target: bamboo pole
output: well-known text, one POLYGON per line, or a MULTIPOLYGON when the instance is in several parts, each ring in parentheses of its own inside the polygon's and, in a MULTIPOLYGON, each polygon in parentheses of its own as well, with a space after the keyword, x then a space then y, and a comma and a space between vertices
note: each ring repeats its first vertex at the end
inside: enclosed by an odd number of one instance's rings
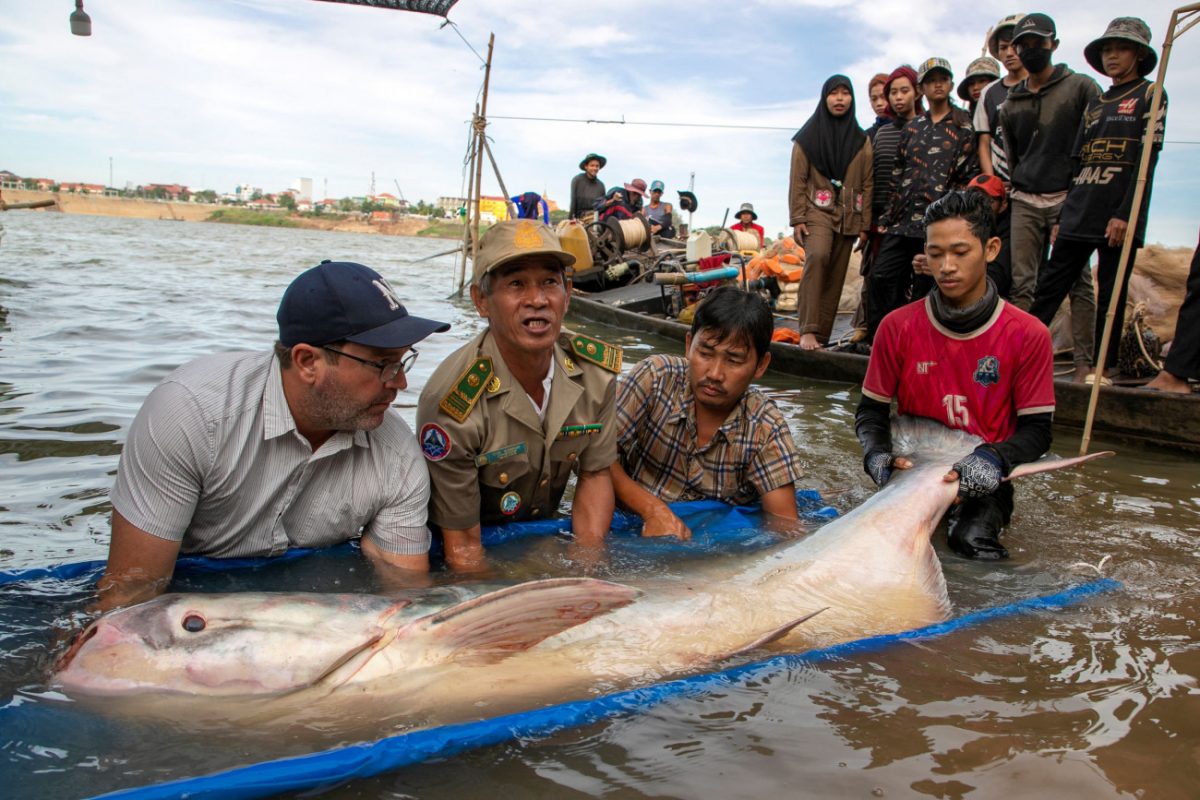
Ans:
POLYGON ((1192 27, 1200 18, 1192 18, 1177 31, 1177 27, 1186 19, 1200 13, 1200 2, 1178 8, 1173 12, 1163 45, 1161 57, 1152 96, 1150 115, 1142 141, 1142 151, 1129 220, 1120 256, 1112 294, 1109 303, 1095 367, 1095 375, 1088 406, 1080 448, 1080 455, 1087 455, 1096 410, 1102 385, 1102 379, 1117 306, 1132 252, 1149 170, 1149 165, 1161 110, 1165 76, 1174 39, 1192 27))
MULTIPOLYGON (((473 122, 476 140, 474 150, 474 189, 471 208, 473 212, 471 240, 472 270, 478 256, 479 232, 481 221, 481 187, 483 163, 484 138, 486 134, 486 121, 487 105, 494 41, 494 32, 489 35, 489 41, 481 103, 477 108, 473 122)), ((463 282, 459 288, 460 293, 465 285, 466 273, 464 264, 463 282)))

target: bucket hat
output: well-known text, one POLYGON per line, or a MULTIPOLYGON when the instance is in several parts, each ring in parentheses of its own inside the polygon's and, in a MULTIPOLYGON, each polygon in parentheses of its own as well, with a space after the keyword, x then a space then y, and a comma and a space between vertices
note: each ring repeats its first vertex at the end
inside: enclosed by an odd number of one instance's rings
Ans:
POLYGON ((1119 17, 1111 21, 1103 35, 1086 46, 1084 50, 1085 59, 1096 70, 1102 74, 1106 74, 1103 66, 1102 51, 1104 42, 1111 40, 1128 41, 1146 48, 1145 54, 1139 60, 1137 66, 1139 76, 1144 77, 1155 69, 1159 58, 1151 45, 1151 32, 1148 26, 1143 20, 1133 17, 1119 17))
POLYGON ((965 101, 970 102, 969 84, 973 78, 982 76, 987 77, 991 80, 1000 79, 1001 71, 999 63, 990 57, 985 56, 973 60, 968 66, 965 76, 958 86, 957 93, 960 98, 965 101))
POLYGON ((1016 25, 1024 15, 1024 13, 1017 13, 1008 15, 996 23, 988 33, 987 42, 987 50, 993 58, 999 59, 999 40, 1003 34, 1007 31, 1007 38, 1011 41, 1014 35, 1014 29, 1016 25))
POLYGON ((696 196, 693 192, 685 190, 676 190, 680 197, 679 203, 681 208, 685 211, 693 212, 698 209, 698 200, 696 196))
POLYGON ((751 203, 743 203, 734 217, 740 217, 741 213, 749 212, 752 216, 752 220, 756 220, 758 217, 751 203))
POLYGON ((642 178, 637 178, 629 183, 624 184, 624 188, 628 192, 634 193, 645 196, 647 189, 646 183, 642 178))
POLYGON ((604 168, 606 166, 607 160, 604 156, 594 153, 589 153, 580 161, 579 168, 584 171, 588 162, 592 160, 597 160, 600 164, 600 168, 604 168))

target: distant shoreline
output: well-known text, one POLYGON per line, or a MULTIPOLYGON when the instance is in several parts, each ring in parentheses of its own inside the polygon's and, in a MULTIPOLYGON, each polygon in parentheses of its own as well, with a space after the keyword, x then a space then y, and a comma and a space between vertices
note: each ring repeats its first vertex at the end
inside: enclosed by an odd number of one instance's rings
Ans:
MULTIPOLYGON (((226 205, 129 198, 45 191, 4 189, 3 200, 9 204, 49 199, 57 199, 57 206, 38 210, 30 213, 48 212, 143 219, 156 219, 193 222, 206 222, 215 211, 239 208, 226 205)), ((461 239, 461 235, 449 235, 443 230, 427 233, 422 232, 432 229, 444 228, 445 222, 416 217, 402 217, 396 221, 375 222, 339 215, 312 217, 279 214, 280 218, 288 221, 287 227, 305 229, 453 240, 461 239)), ((227 224, 240 224, 237 218, 223 221, 227 224)))

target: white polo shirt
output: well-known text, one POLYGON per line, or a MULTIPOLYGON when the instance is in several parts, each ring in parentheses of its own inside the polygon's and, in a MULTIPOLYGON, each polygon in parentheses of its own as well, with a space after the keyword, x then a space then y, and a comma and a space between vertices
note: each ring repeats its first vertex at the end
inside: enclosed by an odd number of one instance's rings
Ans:
POLYGON ((201 357, 177 369, 151 392, 130 428, 111 495, 112 506, 135 526, 157 537, 182 542, 181 552, 216 557, 276 556, 291 547, 322 547, 367 535, 385 551, 405 555, 421 554, 429 549, 430 536, 426 523, 430 488, 426 464, 412 431, 393 409, 388 411, 381 426, 373 431, 337 432, 315 452, 297 430, 283 391, 281 369, 274 353, 239 352, 201 357))

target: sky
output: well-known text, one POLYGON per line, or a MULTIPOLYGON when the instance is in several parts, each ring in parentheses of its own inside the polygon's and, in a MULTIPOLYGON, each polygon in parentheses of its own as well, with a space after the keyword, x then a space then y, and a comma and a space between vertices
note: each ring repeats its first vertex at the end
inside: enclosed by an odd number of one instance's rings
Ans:
MULTIPOLYGON (((858 117, 864 128, 874 120, 865 97, 869 76, 936 55, 949 59, 958 76, 981 51, 988 27, 1016 9, 1002 3, 898 0, 682 0, 583 2, 572 0, 461 0, 448 15, 456 29, 435 16, 306 0, 84 0, 94 31, 87 39, 68 33, 73 0, 0 0, 0 167, 27 177, 109 184, 110 168, 114 184, 177 183, 229 193, 242 182, 272 193, 311 176, 316 196, 363 196, 370 191, 400 193, 410 201, 463 195, 470 116, 480 97, 489 32, 496 36, 487 108, 491 145, 510 195, 532 189, 567 206, 570 182, 586 152, 602 153, 609 161, 599 177, 610 187, 636 178, 664 180, 669 201, 694 178, 698 226, 718 224, 743 203, 752 201, 769 236, 786 228, 790 136, 813 112, 826 77, 841 72, 854 81, 858 117), (502 117, 564 118, 628 123, 526 121, 502 117), (750 129, 691 127, 697 124, 758 126, 750 129)), ((1200 32, 1199 28, 1181 37, 1169 56, 1167 142, 1156 176, 1147 239, 1175 246, 1195 247, 1200 219, 1200 32)), ((1175 2, 1055 2, 1060 45, 1056 59, 1107 84, 1085 61, 1081 51, 1113 18, 1135 11, 1150 25, 1159 54, 1175 2)), ((500 193, 490 167, 485 171, 484 194, 500 193)))

